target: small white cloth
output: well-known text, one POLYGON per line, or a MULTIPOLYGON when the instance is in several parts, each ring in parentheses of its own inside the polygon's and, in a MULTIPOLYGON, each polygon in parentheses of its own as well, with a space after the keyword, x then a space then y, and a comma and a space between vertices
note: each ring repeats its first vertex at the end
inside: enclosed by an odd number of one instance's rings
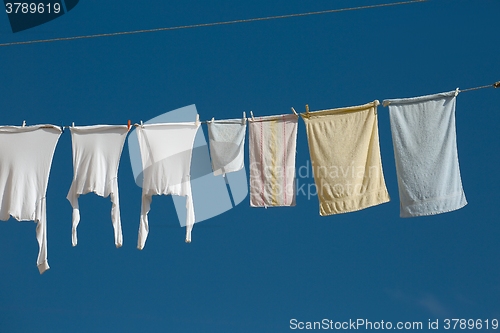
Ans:
POLYGON ((61 133, 61 128, 53 125, 39 125, 26 127, 8 126, 0 126, 0 220, 7 221, 10 215, 19 221, 33 221, 37 222, 36 235, 39 245, 37 264, 40 274, 50 268, 47 259, 47 231, 46 208, 46 192, 54 151, 61 133))
POLYGON ((137 134, 141 156, 143 171, 142 198, 141 215, 138 240, 138 249, 143 249, 149 232, 148 215, 153 195, 171 195, 186 196, 186 242, 191 242, 191 233, 195 220, 195 215, 190 182, 190 172, 193 144, 200 122, 187 122, 182 123, 146 124, 137 128, 137 134))
POLYGON ((80 216, 78 200, 78 196, 93 192, 102 197, 106 197, 111 196, 112 205, 111 216, 112 222, 114 229, 115 243, 116 247, 121 247, 123 242, 120 214, 117 176, 119 163, 123 147, 128 131, 128 126, 124 125, 94 125, 96 126, 70 127, 72 140, 74 177, 67 198, 70 202, 73 209, 72 222, 72 245, 77 246, 77 227, 80 220, 80 216))
POLYGON ((401 217, 423 216, 449 212, 461 208, 467 204, 461 181, 457 150, 455 120, 456 91, 412 98, 384 100, 384 105, 389 105, 389 111, 399 188, 401 217))
POLYGON ((244 166, 244 148, 246 128, 246 118, 241 119, 215 120, 207 122, 208 129, 212 167, 215 176, 241 170, 244 166))
POLYGON ((295 206, 296 189, 295 182, 295 166, 296 144, 298 121, 298 116, 293 115, 284 115, 249 118, 249 139, 250 169, 250 206, 255 207, 282 206, 295 206))

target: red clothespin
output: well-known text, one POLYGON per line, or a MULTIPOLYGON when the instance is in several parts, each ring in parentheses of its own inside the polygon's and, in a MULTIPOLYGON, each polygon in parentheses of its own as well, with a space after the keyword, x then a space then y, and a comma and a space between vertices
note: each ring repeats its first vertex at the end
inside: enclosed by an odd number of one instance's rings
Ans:
POLYGON ((131 124, 131 120, 129 119, 127 124, 128 128, 128 132, 130 130, 131 124))

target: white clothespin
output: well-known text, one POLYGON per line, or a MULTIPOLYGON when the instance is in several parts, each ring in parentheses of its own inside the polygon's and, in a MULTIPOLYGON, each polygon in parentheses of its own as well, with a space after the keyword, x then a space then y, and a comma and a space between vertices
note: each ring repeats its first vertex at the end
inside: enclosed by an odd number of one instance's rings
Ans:
POLYGON ((199 114, 196 114, 196 125, 199 125, 200 123, 200 121, 199 114))
POLYGON ((24 120, 23 119, 22 127, 25 127, 26 125, 26 121, 24 120))
POLYGON ((376 115, 378 112, 377 108, 380 104, 380 101, 378 100, 374 100, 373 104, 374 106, 374 111, 376 115))
POLYGON ((140 124, 141 128, 143 128, 143 121, 141 119, 140 124))
POLYGON ((455 97, 458 96, 458 95, 460 91, 458 87, 457 87, 455 91, 455 97))
POLYGON ((247 124, 246 123, 247 118, 246 120, 246 114, 244 110, 243 112, 243 124, 247 124))
POLYGON ((291 108, 292 112, 298 117, 298 113, 296 111, 292 106, 291 108))
POLYGON ((73 121, 72 123, 72 127, 75 127, 75 125, 73 121))
POLYGON ((254 117, 253 113, 254 112, 250 111, 250 114, 253 122, 255 120, 254 117))

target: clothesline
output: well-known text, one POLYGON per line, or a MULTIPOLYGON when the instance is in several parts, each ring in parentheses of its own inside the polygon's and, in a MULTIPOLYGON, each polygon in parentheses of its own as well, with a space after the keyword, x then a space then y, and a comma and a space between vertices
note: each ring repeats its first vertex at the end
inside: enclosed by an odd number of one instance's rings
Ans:
POLYGON ((129 31, 110 33, 106 33, 90 35, 75 36, 71 37, 64 37, 49 39, 14 42, 0 44, 0 46, 8 46, 28 44, 43 43, 62 41, 107 37, 145 33, 176 30, 197 28, 204 27, 224 25, 262 21, 307 16, 339 12, 360 10, 410 4, 420 2, 425 2, 430 0, 412 0, 408 1, 371 5, 320 11, 290 14, 272 16, 256 18, 244 19, 197 24, 177 26, 173 27, 167 27, 129 31))
POLYGON ((487 88, 493 87, 495 88, 499 88, 500 86, 500 81, 498 81, 490 85, 486 85, 472 88, 465 89, 463 90, 459 90, 460 92, 464 92, 476 90, 487 88))
MULTIPOLYGON (((496 83, 471 88, 463 89, 461 90, 457 88, 457 91, 461 93, 466 92, 482 89, 494 87, 492 88, 499 88, 500 86, 500 81, 494 82, 496 83)), ((139 123, 135 123, 132 125, 130 120, 129 119, 127 125, 130 130, 131 125, 132 126, 136 127, 143 126, 143 122, 142 121, 139 123)), ((210 120, 204 121, 200 121, 199 119, 199 115, 197 115, 196 121, 200 123, 201 124, 207 124, 214 120, 214 117, 210 120)), ((243 112, 243 119, 254 119, 253 111, 250 111, 251 117, 252 118, 246 118, 246 114, 247 113, 243 112)), ((298 114, 296 110, 292 107, 291 108, 292 112, 297 116, 298 116, 298 114)), ((69 129, 72 127, 70 126, 61 126, 61 129, 69 129)), ((308 105, 305 106, 306 110, 306 113, 310 110, 308 105)), ((26 126, 26 121, 23 121, 22 127, 26 126)), ((71 125, 74 127, 74 123, 71 125)))

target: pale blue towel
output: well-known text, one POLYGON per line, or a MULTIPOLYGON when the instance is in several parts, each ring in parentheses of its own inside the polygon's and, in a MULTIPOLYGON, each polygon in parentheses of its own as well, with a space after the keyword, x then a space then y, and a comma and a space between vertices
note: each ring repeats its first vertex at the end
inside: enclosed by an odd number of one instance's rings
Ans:
POLYGON ((390 122, 396 163, 400 201, 400 217, 409 217, 430 215, 453 211, 461 208, 467 204, 461 181, 457 151, 455 121, 456 91, 412 98, 384 100, 384 105, 389 105, 390 122))

